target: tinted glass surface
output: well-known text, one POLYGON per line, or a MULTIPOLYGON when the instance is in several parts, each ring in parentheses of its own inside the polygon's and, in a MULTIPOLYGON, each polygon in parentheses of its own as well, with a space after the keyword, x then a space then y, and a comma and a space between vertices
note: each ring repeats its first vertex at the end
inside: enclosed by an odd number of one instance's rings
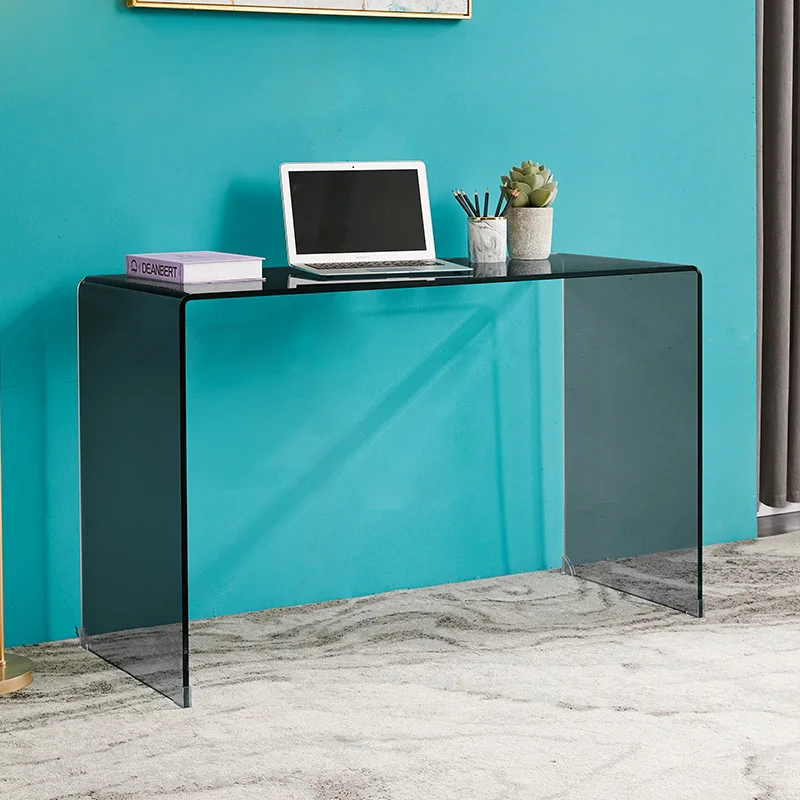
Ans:
POLYGON ((182 705, 188 704, 188 633, 186 628, 181 420, 183 415, 181 389, 183 368, 180 350, 183 324, 179 300, 84 282, 79 289, 79 340, 82 612, 82 642, 92 651, 182 705))
MULTIPOLYGON (((354 324, 351 303, 369 301, 369 292, 426 286, 505 283, 469 290, 482 305, 455 326, 458 337, 469 332, 472 344, 494 349, 507 340, 514 348, 534 342, 542 358, 554 348, 543 346, 545 333, 563 330, 564 496, 565 562, 572 574, 694 614, 701 612, 701 487, 700 276, 692 267, 555 254, 548 261, 482 265, 471 275, 394 285, 384 281, 287 289, 290 268, 266 269, 263 289, 244 291, 218 285, 204 290, 126 279, 124 275, 94 276, 82 284, 79 297, 83 604, 83 640, 90 649, 183 705, 188 704, 188 669, 185 474, 182 449, 183 300, 295 295, 289 302, 263 304, 297 322, 305 312, 313 321, 317 301, 343 302, 341 321, 354 324), (510 337, 498 336, 510 308, 532 294, 518 280, 543 280, 563 291, 563 321, 560 301, 518 308, 510 337), (304 298, 302 293, 366 292, 359 297, 304 298), (538 307, 543 327, 523 334, 538 307)), ((450 385, 462 346, 439 353, 448 340, 415 323, 407 331, 422 341, 400 339, 410 356, 424 355, 431 342, 448 378, 439 397, 426 397, 431 408, 420 410, 416 429, 432 424, 432 409, 467 408, 472 412, 454 422, 460 438, 469 430, 488 453, 485 423, 476 416, 480 388, 499 387, 495 418, 515 432, 514 447, 535 443, 519 436, 536 400, 547 396, 551 380, 561 389, 561 370, 550 371, 528 400, 515 375, 505 382, 503 369, 528 371, 532 353, 484 353, 474 363, 496 365, 497 375, 464 369, 466 403, 458 403, 450 385)), ((532 498, 529 467, 508 463, 514 452, 502 447, 502 483, 484 474, 472 476, 480 487, 518 485, 522 490, 512 504, 494 503, 517 514, 529 509, 518 497, 532 498)), ((441 489, 441 464, 423 485, 427 497, 457 498, 465 482, 461 460, 452 460, 453 479, 460 491, 430 493, 431 484, 441 489)), ((411 394, 432 391, 434 359, 423 358, 422 366, 409 369, 411 394)), ((419 293, 427 302, 442 303, 429 323, 447 325, 443 313, 454 313, 449 290, 419 293)), ((542 510, 561 493, 552 488, 542 492, 542 510)), ((286 380, 270 369, 274 391, 284 391, 286 380)), ((376 315, 365 314, 370 336, 356 336, 356 341, 370 341, 376 315)), ((331 459, 313 457, 311 470, 328 467, 331 459)), ((219 585, 217 562, 208 571, 209 584, 219 585)), ((215 398, 227 370, 208 385, 215 398)), ((375 365, 385 362, 383 347, 377 347, 375 365)), ((285 502, 285 509, 307 508, 305 503, 285 502)), ((539 419, 561 423, 552 410, 539 419)), ((373 406, 399 419, 392 406, 373 406)), ((522 519, 520 530, 533 530, 529 520, 522 519)), ((301 348, 298 364, 313 347, 301 348)), ((365 422, 381 422, 372 411, 365 422)), ((297 480, 298 491, 312 484, 297 480)), ((346 452, 337 444, 331 454, 346 452)), ((407 448, 408 436, 397 434, 407 448)), ((475 460, 485 470, 492 464, 475 460)))
POLYGON ((694 271, 627 276, 605 276, 564 282, 565 555, 572 574, 693 614, 701 614, 700 565, 700 377, 698 296, 700 279, 694 271))
POLYGON ((353 170, 349 171, 290 172, 289 180, 292 203, 297 254, 333 254, 410 251, 424 251, 426 246, 418 174, 416 170, 353 170))
MULTIPOLYGON (((92 276, 91 281, 176 297, 192 297, 198 299, 212 299, 220 297, 270 295, 286 293, 341 291, 387 290, 395 288, 408 288, 415 285, 425 286, 481 283, 523 280, 560 280, 564 278, 597 275, 630 275, 656 272, 695 271, 691 266, 589 256, 574 254, 559 254, 554 253, 545 261, 510 261, 506 263, 477 265, 472 273, 441 276, 399 283, 383 280, 368 279, 338 284, 323 280, 294 289, 287 288, 289 275, 309 276, 293 271, 290 267, 277 266, 264 269, 264 284, 260 287, 243 289, 234 282, 187 286, 130 278, 123 274, 92 276)), ((465 258, 446 258, 454 263, 469 264, 465 258)))

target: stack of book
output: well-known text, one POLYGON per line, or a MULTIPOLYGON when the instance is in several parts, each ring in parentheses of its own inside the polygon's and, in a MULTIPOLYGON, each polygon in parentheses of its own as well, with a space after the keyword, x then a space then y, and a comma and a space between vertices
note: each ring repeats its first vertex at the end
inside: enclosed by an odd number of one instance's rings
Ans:
POLYGON ((228 283, 235 282, 237 290, 243 290, 261 288, 263 258, 210 251, 185 252, 136 254, 126 256, 126 273, 128 277, 147 280, 186 285, 228 283))

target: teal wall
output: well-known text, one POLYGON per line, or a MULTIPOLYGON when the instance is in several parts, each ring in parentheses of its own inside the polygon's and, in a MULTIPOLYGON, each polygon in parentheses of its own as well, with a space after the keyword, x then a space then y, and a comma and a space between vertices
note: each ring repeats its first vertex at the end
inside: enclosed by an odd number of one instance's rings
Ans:
POLYGON ((563 553, 563 415, 560 280, 543 282, 408 289, 187 303, 187 421, 190 613, 195 618, 520 572, 560 566, 563 553))
POLYGON ((285 259, 276 170, 280 160, 420 158, 428 163, 438 249, 444 254, 462 251, 463 220, 447 191, 454 186, 484 186, 521 157, 546 160, 560 179, 555 245, 559 250, 698 263, 704 271, 706 342, 706 539, 714 543, 755 534, 755 430, 754 11, 752 1, 640 0, 476 0, 474 20, 461 23, 343 19, 129 10, 114 0, 11 2, 0 2, 0 382, 3 394, 3 473, 8 633, 12 644, 71 636, 79 618, 75 309, 75 285, 84 274, 119 270, 125 251, 218 247, 262 254, 275 264, 285 259))

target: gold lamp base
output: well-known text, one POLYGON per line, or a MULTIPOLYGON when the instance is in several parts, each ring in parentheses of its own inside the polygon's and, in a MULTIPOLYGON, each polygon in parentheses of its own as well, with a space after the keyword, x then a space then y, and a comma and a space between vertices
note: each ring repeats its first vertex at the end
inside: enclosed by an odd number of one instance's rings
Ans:
POLYGON ((30 684, 32 679, 33 662, 27 658, 6 653, 6 662, 5 666, 0 666, 0 695, 10 694, 24 688, 30 684))

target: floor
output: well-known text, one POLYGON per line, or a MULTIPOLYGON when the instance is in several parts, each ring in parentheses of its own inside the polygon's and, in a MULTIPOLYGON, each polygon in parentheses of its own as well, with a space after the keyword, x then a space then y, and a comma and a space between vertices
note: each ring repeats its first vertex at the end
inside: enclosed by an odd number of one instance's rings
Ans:
POLYGON ((758 516, 758 536, 762 537, 781 534, 791 532, 800 531, 800 512, 788 512, 786 513, 764 514, 758 516))
POLYGON ((799 800, 800 785, 800 532, 706 549, 707 617, 701 621, 556 573, 540 573, 220 619, 193 625, 194 707, 184 711, 67 641, 23 649, 38 664, 34 684, 23 692, 0 699, 0 798, 23 800, 124 800, 162 798, 193 800, 687 800, 799 800))

